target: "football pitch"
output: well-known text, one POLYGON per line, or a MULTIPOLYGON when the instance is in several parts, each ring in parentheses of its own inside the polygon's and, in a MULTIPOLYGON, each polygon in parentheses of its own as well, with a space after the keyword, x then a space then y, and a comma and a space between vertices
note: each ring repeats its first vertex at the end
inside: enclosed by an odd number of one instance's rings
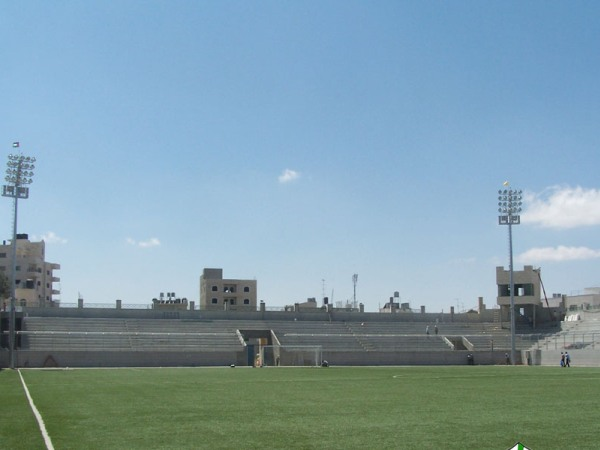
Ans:
POLYGON ((509 449, 518 441, 532 449, 598 449, 600 414, 600 369, 588 368, 485 366, 435 367, 224 368, 175 368, 28 370, 0 372, 0 447, 8 449, 45 449, 46 445, 21 381, 21 375, 55 449, 422 449, 509 449))

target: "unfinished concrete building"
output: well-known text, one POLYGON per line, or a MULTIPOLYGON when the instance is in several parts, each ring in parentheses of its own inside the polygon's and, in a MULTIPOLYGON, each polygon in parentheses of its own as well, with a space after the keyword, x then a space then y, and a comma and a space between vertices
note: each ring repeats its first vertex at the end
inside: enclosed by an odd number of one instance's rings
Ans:
MULTIPOLYGON (((526 321, 530 323, 534 326, 537 320, 537 316, 540 312, 542 307, 541 292, 541 281, 539 270, 534 269, 533 266, 524 266, 524 269, 520 271, 513 270, 514 302, 517 315, 521 321, 526 321)), ((501 308, 502 312, 502 317, 506 319, 510 317, 510 305, 511 301, 510 282, 510 270, 505 270, 502 265, 496 268, 496 281, 498 290, 497 303, 501 308)))
POLYGON ((203 273, 200 278, 200 310, 224 310, 257 311, 257 284, 256 280, 231 279, 223 279, 223 269, 217 268, 204 268, 203 273))

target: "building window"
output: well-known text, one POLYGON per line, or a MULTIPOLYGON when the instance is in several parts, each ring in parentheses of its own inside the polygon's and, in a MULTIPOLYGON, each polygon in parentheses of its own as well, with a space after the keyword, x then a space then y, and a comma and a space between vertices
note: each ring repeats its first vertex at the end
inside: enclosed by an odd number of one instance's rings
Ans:
POLYGON ((244 292, 248 293, 249 291, 250 293, 250 288, 247 286, 244 287, 244 292))
POLYGON ((244 305, 248 305, 250 304, 250 300, 248 299, 244 299, 244 305))
POLYGON ((0 253, 0 258, 6 258, 7 256, 7 254, 5 253, 0 253))
POLYGON ((218 287, 215 285, 213 285, 211 289, 212 289, 213 292, 217 292, 218 291, 218 287))
POLYGON ((236 287, 232 285, 227 285, 229 286, 224 286, 224 293, 235 293, 236 291, 236 287))
POLYGON ((16 271, 20 271, 21 270, 21 266, 17 265, 16 267, 16 271))
POLYGON ((235 305, 236 303, 236 299, 234 298, 230 298, 232 299, 228 299, 228 301, 230 305, 235 305))
POLYGON ((213 303, 211 304, 216 304, 218 303, 218 299, 216 298, 212 298, 211 302, 213 303))

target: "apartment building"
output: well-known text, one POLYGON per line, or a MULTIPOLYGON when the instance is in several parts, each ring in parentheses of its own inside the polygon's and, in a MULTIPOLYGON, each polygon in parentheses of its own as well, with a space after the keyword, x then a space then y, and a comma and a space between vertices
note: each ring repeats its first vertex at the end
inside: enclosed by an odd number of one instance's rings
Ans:
MULTIPOLYGON (((45 241, 31 242, 27 234, 17 234, 15 292, 17 306, 44 307, 55 306, 54 295, 58 295, 60 291, 54 288, 53 284, 61 280, 53 272, 60 269, 60 264, 45 262, 45 241)), ((12 243, 4 240, 0 248, 0 271, 10 282, 12 273, 12 243)))
POLYGON ((204 268, 203 273, 200 278, 200 310, 224 310, 257 311, 257 280, 223 279, 223 269, 204 268))

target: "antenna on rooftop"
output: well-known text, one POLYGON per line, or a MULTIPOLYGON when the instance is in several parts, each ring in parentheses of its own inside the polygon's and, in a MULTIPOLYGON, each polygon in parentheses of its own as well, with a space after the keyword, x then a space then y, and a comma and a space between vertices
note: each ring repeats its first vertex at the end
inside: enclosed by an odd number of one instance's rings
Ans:
POLYGON ((358 274, 354 274, 352 277, 353 285, 353 308, 355 309, 357 308, 356 293, 356 287, 358 278, 358 274))

